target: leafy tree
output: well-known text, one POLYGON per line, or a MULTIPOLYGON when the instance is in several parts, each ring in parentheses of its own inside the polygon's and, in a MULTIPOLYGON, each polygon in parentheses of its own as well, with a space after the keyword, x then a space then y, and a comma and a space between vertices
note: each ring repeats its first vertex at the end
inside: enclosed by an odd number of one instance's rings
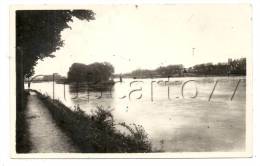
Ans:
POLYGON ((22 55, 23 57, 22 61, 23 67, 23 72, 24 76, 29 77, 34 74, 34 67, 39 59, 41 60, 46 57, 55 57, 50 54, 63 46, 63 41, 61 40, 61 36, 60 32, 66 28, 70 28, 68 22, 72 21, 73 15, 79 19, 88 21, 94 19, 94 13, 90 10, 45 10, 37 11, 33 10, 27 11, 24 10, 20 11, 18 10, 16 13, 16 51, 18 60, 22 55))
POLYGON ((63 41, 62 41, 60 32, 66 28, 71 28, 68 23, 73 21, 73 17, 83 20, 89 21, 94 19, 94 12, 90 10, 17 10, 16 13, 16 72, 17 106, 19 110, 19 101, 22 97, 24 86, 24 78, 27 77, 28 78, 34 74, 34 66, 38 64, 38 60, 42 60, 46 57, 55 57, 51 54, 55 51, 59 49, 63 46, 63 41))

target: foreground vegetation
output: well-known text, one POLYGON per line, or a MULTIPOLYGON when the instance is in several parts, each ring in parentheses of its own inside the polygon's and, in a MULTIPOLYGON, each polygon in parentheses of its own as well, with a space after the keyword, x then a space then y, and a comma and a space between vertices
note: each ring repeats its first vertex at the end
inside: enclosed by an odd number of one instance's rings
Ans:
POLYGON ((26 106, 29 93, 26 91, 25 91, 23 96, 24 96, 21 100, 21 107, 20 109, 16 111, 16 152, 19 153, 27 153, 30 151, 31 147, 31 143, 29 137, 29 130, 28 125, 26 121, 26 110, 25 108, 26 106))
POLYGON ((65 106, 64 104, 57 100, 52 100, 49 96, 43 95, 37 92, 38 96, 44 103, 48 108, 53 118, 57 124, 73 141, 76 146, 84 153, 92 152, 93 153, 103 153, 108 152, 112 153, 115 152, 119 153, 126 152, 151 152, 151 144, 147 134, 141 126, 134 125, 132 126, 125 124, 126 123, 115 124, 113 117, 110 110, 106 110, 102 107, 98 107, 93 113, 92 115, 88 115, 83 112, 80 108, 74 111, 65 106), (128 132, 128 134, 118 131, 114 126, 119 125, 125 128, 128 132))

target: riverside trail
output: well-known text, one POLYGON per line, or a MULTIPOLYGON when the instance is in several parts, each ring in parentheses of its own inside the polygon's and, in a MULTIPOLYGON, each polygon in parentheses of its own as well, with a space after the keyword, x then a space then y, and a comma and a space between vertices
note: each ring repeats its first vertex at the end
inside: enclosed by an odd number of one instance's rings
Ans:
POLYGON ((28 101, 26 109, 26 118, 29 128, 30 141, 32 145, 30 153, 74 153, 79 152, 79 149, 73 145, 72 140, 57 126, 52 118, 50 113, 47 107, 39 100, 35 92, 30 92, 30 94, 28 97, 28 101))

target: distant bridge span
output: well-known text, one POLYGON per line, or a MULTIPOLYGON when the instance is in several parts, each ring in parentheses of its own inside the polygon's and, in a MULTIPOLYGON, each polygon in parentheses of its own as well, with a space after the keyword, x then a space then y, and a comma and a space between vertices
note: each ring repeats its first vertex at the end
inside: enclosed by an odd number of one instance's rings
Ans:
MULTIPOLYGON (((28 89, 30 89, 30 85, 32 81, 36 79, 38 77, 43 76, 47 76, 45 75, 39 74, 41 75, 37 75, 33 77, 29 80, 28 81, 28 89)), ((53 75, 54 77, 54 74, 53 75)))

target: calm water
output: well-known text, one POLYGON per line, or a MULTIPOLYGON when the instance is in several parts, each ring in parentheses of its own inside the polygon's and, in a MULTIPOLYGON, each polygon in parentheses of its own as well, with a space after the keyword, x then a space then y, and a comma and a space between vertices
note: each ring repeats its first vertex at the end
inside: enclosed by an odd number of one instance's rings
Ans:
MULTIPOLYGON (((167 81, 167 78, 155 79, 138 79, 134 81, 143 81, 138 83, 133 83, 130 88, 130 83, 134 79, 123 79, 123 83, 119 83, 115 84, 111 91, 103 92, 100 98, 101 92, 90 92, 88 97, 86 89, 82 88, 77 97, 77 93, 73 89, 72 85, 55 84, 55 98, 63 102, 64 104, 73 109, 76 104, 88 114, 98 106, 102 106, 105 108, 111 108, 116 122, 125 122, 129 124, 135 123, 143 126, 146 132, 148 133, 153 145, 153 150, 159 150, 167 152, 182 151, 188 152, 197 151, 233 151, 244 150, 245 142, 245 117, 246 95, 246 84, 245 77, 201 77, 199 78, 171 78, 169 86, 161 81, 167 81), (216 80, 218 80, 215 90, 210 101, 208 100, 216 80), (234 97, 232 101, 230 99, 235 89, 239 79, 241 79, 234 97), (181 92, 183 83, 189 80, 195 80, 186 84, 183 90, 183 97, 181 92), (141 88, 143 89, 138 91, 132 93, 129 100, 129 91, 141 88), (158 81, 153 84, 153 89, 151 93, 151 81, 158 81), (141 99, 135 99, 141 96, 141 99), (193 96, 197 93, 196 97, 193 96)), ((44 83, 32 83, 31 88, 47 94, 53 96, 52 82, 46 82, 44 83)))

